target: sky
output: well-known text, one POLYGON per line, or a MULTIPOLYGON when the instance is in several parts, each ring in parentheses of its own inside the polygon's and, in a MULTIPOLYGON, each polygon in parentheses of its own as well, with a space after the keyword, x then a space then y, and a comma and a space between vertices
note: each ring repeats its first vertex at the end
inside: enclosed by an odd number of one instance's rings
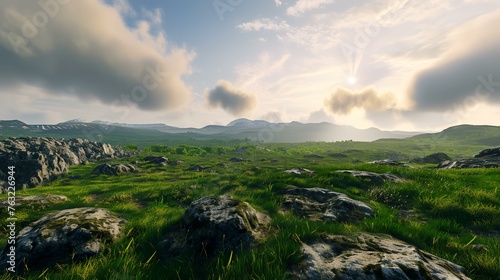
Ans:
POLYGON ((0 119, 18 119, 30 124, 53 124, 74 119, 89 121, 100 120, 123 123, 161 123, 182 127, 201 127, 214 124, 224 125, 237 118, 260 119, 275 122, 299 121, 305 123, 328 122, 360 128, 376 127, 385 130, 437 131, 457 124, 477 124, 500 125, 500 2, 496 0, 349 0, 194 0, 172 1, 146 0, 142 1, 112 0, 46 0, 32 1, 0 0, 0 119))

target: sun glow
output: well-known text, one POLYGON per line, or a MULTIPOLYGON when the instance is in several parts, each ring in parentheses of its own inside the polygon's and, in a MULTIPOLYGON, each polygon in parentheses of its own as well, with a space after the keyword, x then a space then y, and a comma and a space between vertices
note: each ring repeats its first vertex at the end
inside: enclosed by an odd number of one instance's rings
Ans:
POLYGON ((355 84, 356 80, 356 78, 352 76, 348 78, 348 83, 352 85, 355 84))

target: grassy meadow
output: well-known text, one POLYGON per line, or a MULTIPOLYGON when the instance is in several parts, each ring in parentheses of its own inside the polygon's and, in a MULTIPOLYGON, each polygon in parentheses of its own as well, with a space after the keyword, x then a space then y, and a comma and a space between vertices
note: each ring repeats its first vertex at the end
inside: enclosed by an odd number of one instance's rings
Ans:
MULTIPOLYGON (((366 162, 388 158, 405 160, 439 151, 454 157, 471 156, 488 146, 481 143, 474 145, 454 145, 431 138, 410 141, 383 140, 370 143, 350 142, 286 144, 245 144, 221 146, 199 144, 195 146, 170 146, 156 145, 144 147, 135 156, 107 161, 111 163, 131 163, 138 167, 139 172, 117 176, 91 175, 92 170, 98 163, 71 167, 68 174, 45 186, 17 192, 17 196, 44 194, 59 194, 68 196, 68 202, 38 207, 17 207, 17 230, 51 212, 74 207, 102 207, 110 210, 128 221, 122 238, 110 246, 98 257, 79 263, 62 265, 44 270, 30 271, 20 279, 257 279, 286 279, 286 269, 300 260, 300 243, 325 234, 353 234, 360 232, 386 233, 462 266, 472 279, 493 279, 500 274, 500 169, 473 169, 441 170, 432 165, 412 165, 416 168, 374 165, 366 162), (213 259, 195 258, 190 252, 175 258, 164 258, 156 249, 168 228, 175 224, 192 201, 207 195, 229 194, 248 202, 256 209, 269 215, 272 219, 267 240, 248 251, 222 253, 213 259), (317 222, 299 218, 280 210, 281 193, 289 185, 301 187, 320 187, 344 193, 350 197, 367 203, 376 212, 376 217, 367 219, 358 224, 317 222), (351 169, 390 173, 403 178, 406 182, 377 185, 335 171, 342 169, 351 169), (184 161, 181 165, 160 167, 142 160, 146 155, 162 155, 173 161, 184 161), (302 167, 315 171, 313 175, 290 175, 282 171, 295 167, 302 167), (196 163, 216 172, 191 172, 185 170, 196 163), (231 157, 250 158, 251 162, 230 162, 231 157), (324 158, 303 157, 309 154, 319 154, 324 158), (333 157, 328 155, 339 153, 346 157, 333 157), (217 166, 225 162, 229 167, 217 166)), ((1 211, 0 237, 7 236, 5 211, 1 211)), ((3 279, 17 279, 12 275, 2 275, 3 279)), ((125 148, 133 150, 138 146, 131 145, 125 148)), ((0 200, 6 199, 6 194, 0 194, 0 200)))

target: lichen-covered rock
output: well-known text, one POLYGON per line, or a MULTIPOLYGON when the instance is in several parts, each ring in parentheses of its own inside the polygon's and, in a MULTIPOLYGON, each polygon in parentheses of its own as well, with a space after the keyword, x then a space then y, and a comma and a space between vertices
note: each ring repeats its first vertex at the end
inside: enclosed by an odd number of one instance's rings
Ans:
POLYGON ((92 172, 94 174, 116 175, 117 175, 125 173, 129 173, 136 172, 137 168, 133 165, 129 164, 103 164, 95 167, 92 172))
POLYGON ((268 216, 262 213, 258 212, 247 203, 233 198, 224 194, 223 196, 207 196, 192 202, 188 209, 185 211, 179 224, 172 229, 166 236, 165 240, 159 243, 160 251, 167 256, 175 256, 185 252, 194 252, 200 256, 212 256, 216 253, 222 250, 237 250, 251 246, 253 242, 261 240, 265 235, 263 231, 270 220, 268 216))
MULTIPOLYGON (((67 196, 62 195, 46 194, 42 194, 44 195, 22 196, 16 196, 15 205, 17 207, 28 206, 41 205, 54 204, 64 202, 68 200, 67 196)), ((0 207, 8 206, 8 201, 6 200, 1 202, 0 203, 0 207)))
POLYGON ((336 172, 349 174, 353 176, 362 180, 368 180, 373 183, 376 184, 381 184, 386 181, 395 182, 400 182, 404 181, 404 180, 394 175, 387 173, 380 173, 364 171, 352 170, 337 170, 336 172))
POLYGON ((448 160, 443 162, 438 165, 439 168, 444 168, 448 169, 455 168, 500 168, 500 147, 495 147, 497 148, 486 149, 475 155, 474 157, 470 158, 455 160, 448 160))
MULTIPOLYGON (((57 263, 69 263, 73 261, 78 261, 98 255, 107 243, 112 241, 119 237, 124 227, 125 220, 118 218, 105 209, 85 207, 85 208, 66 209, 52 214, 47 215, 27 226, 18 233, 16 240, 16 271, 22 271, 27 267, 28 269, 49 267, 57 263)), ((0 269, 5 270, 7 262, 7 254, 10 245, 6 244, 2 251, 0 259, 0 269)))
POLYGON ((468 279, 463 268, 453 263, 416 248, 406 243, 386 235, 376 235, 365 233, 360 233, 353 236, 330 235, 307 243, 302 245, 303 260, 289 270, 290 278, 297 279, 349 280, 353 279, 362 280, 389 280, 414 279, 418 280, 439 279, 468 279))
POLYGON ((298 188, 294 187, 286 191, 283 198, 282 207, 286 210, 290 210, 299 216, 313 220, 317 220, 343 222, 356 222, 368 217, 376 216, 372 209, 362 202, 350 198, 343 194, 326 189, 318 188, 298 188))

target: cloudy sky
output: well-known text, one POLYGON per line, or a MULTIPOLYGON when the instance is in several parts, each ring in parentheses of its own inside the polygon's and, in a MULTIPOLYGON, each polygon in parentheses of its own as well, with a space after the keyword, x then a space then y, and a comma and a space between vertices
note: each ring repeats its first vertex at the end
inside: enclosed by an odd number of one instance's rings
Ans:
POLYGON ((166 1, 150 0, 138 1, 116 0, 46 0, 34 1, 0 0, 0 119, 19 119, 31 124, 61 122, 74 119, 135 123, 165 123, 169 125, 200 127, 211 124, 225 124, 240 117, 273 121, 329 122, 350 125, 360 128, 377 127, 382 129, 437 130, 461 123, 500 125, 500 3, 496 0, 253 0, 166 1))

